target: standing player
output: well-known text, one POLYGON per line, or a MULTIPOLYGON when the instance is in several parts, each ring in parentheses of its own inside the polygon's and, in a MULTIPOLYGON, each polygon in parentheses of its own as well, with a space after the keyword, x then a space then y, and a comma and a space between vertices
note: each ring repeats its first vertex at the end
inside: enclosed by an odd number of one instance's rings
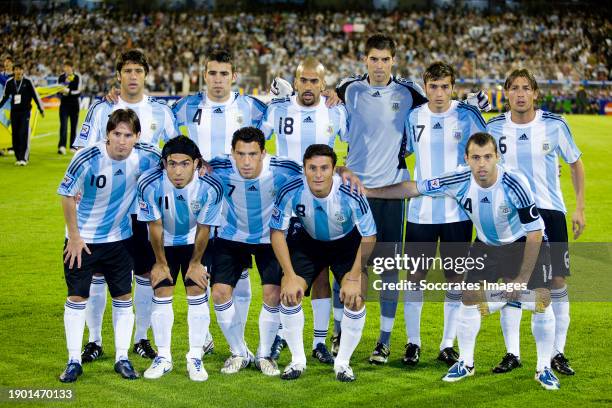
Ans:
POLYGON ((40 114, 44 117, 44 110, 42 102, 31 79, 24 75, 24 68, 22 62, 16 61, 13 66, 14 72, 14 76, 7 81, 5 85, 2 98, 0 101, 0 111, 9 99, 11 100, 10 111, 10 117, 12 132, 12 142, 16 160, 15 165, 20 166, 26 166, 29 160, 30 134, 30 118, 32 107, 32 101, 34 101, 40 114))
MULTIPOLYGON (((276 154, 300 162, 307 148, 314 144, 322 144, 333 147, 337 136, 344 138, 347 131, 347 114, 343 104, 328 108, 320 94, 325 88, 325 67, 314 57, 307 57, 297 67, 294 84, 296 94, 289 97, 276 99, 270 104, 260 127, 267 139, 276 136, 276 154)), ((332 364, 334 361, 325 344, 328 329, 331 306, 331 292, 329 282, 329 274, 327 269, 314 280, 312 288, 312 305, 314 321, 314 336, 311 355, 323 363, 332 364)), ((278 359, 279 348, 275 347, 272 355, 278 359)), ((276 339, 274 345, 278 345, 280 339, 276 339)))
MULTIPOLYGON (((455 82, 455 71, 451 65, 441 62, 435 62, 426 69, 423 78, 428 103, 420 106, 410 112, 406 126, 409 132, 408 153, 415 152, 416 160, 414 179, 426 179, 456 169, 458 165, 465 164, 464 157, 465 146, 469 137, 474 133, 484 131, 486 126, 478 108, 462 102, 451 100, 455 82)), ((406 255, 413 257, 435 257, 438 239, 440 243, 440 257, 466 257, 472 235, 472 223, 454 199, 447 197, 432 197, 422 196, 410 200, 406 228, 406 255)), ((405 292, 404 315, 408 340, 403 360, 404 364, 412 366, 418 364, 421 348, 420 323, 423 300, 422 290, 405 292)), ((451 366, 457 361, 458 355, 453 346, 456 335, 456 324, 462 291, 448 290, 444 305, 444 329, 438 359, 451 366)), ((444 269, 447 282, 460 282, 464 277, 451 269, 444 269)), ((428 271, 424 268, 411 272, 410 281, 417 282, 424 279, 428 271)))
MULTIPOLYGON (((419 87, 410 81, 392 76, 391 72, 395 62, 395 42, 389 36, 377 34, 370 37, 366 43, 364 60, 368 73, 359 77, 353 77, 343 80, 336 89, 338 95, 345 104, 349 118, 349 130, 345 139, 350 145, 346 166, 356 173, 367 188, 383 187, 409 180, 409 173, 405 162, 408 140, 408 131, 404 127, 409 111, 427 102, 419 87)), ((376 199, 368 199, 377 228, 377 242, 395 243, 395 253, 400 253, 404 218, 404 200, 376 199)), ((389 343, 397 306, 397 292, 385 292, 380 294, 381 313, 380 324, 380 336, 369 361, 375 364, 385 364, 390 353, 389 343)), ((382 275, 385 281, 397 281, 399 271, 395 270, 382 275)))
POLYGON ((202 264, 203 255, 207 245, 211 226, 218 226, 221 209, 222 191, 220 180, 210 175, 198 177, 196 172, 203 162, 198 149, 193 141, 184 136, 179 136, 168 141, 162 151, 163 168, 151 169, 140 177, 138 187, 139 210, 138 219, 148 223, 150 237, 156 260, 151 272, 151 281, 154 292, 151 320, 153 332, 158 350, 158 355, 144 374, 145 378, 156 379, 171 371, 173 366, 170 352, 172 329, 174 318, 172 303, 174 288, 180 270, 182 274, 187 296, 188 308, 187 317, 189 333, 189 351, 187 355, 187 370, 192 381, 206 381, 208 375, 202 363, 203 347, 209 330, 210 316, 207 288, 207 274, 202 264))
POLYGON ((159 149, 149 144, 137 144, 141 128, 135 111, 121 109, 112 113, 107 123, 107 140, 81 150, 73 157, 58 191, 61 197, 67 229, 64 251, 64 269, 68 290, 68 297, 65 305, 64 320, 69 360, 66 368, 59 378, 63 382, 74 382, 82 372, 81 346, 85 322, 85 311, 94 272, 103 271, 111 293, 116 354, 114 370, 126 379, 139 378, 127 356, 134 322, 131 294, 132 259, 128 247, 132 233, 130 215, 136 196, 136 186, 138 178, 144 171, 156 165, 160 158, 159 149), (81 198, 78 204, 74 198, 80 192, 81 198))
MULTIPOLYGON (((552 298, 556 324, 554 349, 552 359, 552 367, 561 374, 571 375, 575 374, 564 354, 564 349, 570 320, 569 313, 569 303, 565 278, 570 274, 569 265, 568 236, 565 215, 566 211, 558 175, 559 154, 570 165, 573 186, 576 197, 576 209, 572 216, 572 225, 575 240, 581 235, 585 227, 584 170, 580 151, 576 145, 566 121, 560 116, 537 109, 535 105, 539 94, 537 82, 529 71, 523 69, 513 71, 506 80, 504 87, 510 107, 510 111, 491 119, 486 128, 495 138, 506 167, 521 170, 527 177, 539 211, 545 224, 546 235, 551 243, 552 277, 552 298)), ((521 310, 516 308, 507 308, 502 315, 502 328, 506 342, 507 352, 502 361, 493 371, 497 372, 508 372, 520 365, 520 331, 521 310)))
POLYGON ((306 368, 306 359, 303 342, 304 317, 301 304, 302 298, 321 271, 327 272, 330 267, 341 287, 340 297, 344 304, 344 316, 342 320, 342 335, 338 354, 333 367, 338 381, 347 382, 355 380, 350 364, 350 357, 359 343, 365 322, 365 308, 362 293, 362 251, 367 252, 363 259, 368 259, 369 251, 361 247, 361 243, 375 243, 376 229, 367 201, 363 195, 352 193, 349 187, 344 185, 338 175, 334 173, 337 158, 332 148, 326 144, 313 144, 307 148, 303 158, 304 174, 291 180, 279 190, 270 222, 272 246, 283 271, 281 291, 280 317, 285 331, 285 336, 292 355, 291 362, 280 377, 287 380, 297 379, 306 368), (285 232, 289 229, 291 216, 295 213, 299 221, 293 225, 286 239, 285 232))
MULTIPOLYGON (((199 93, 182 98, 173 108, 178 126, 185 126, 189 137, 194 140, 205 160, 210 160, 214 157, 231 154, 232 147, 232 137, 235 131, 244 127, 259 125, 267 106, 255 98, 230 91, 237 77, 233 56, 226 50, 213 50, 207 59, 204 77, 207 89, 199 93)), ((252 263, 249 258, 236 285, 233 295, 243 334, 245 329, 252 295, 248 269, 252 263)))
POLYGON ((473 284, 484 281, 495 282, 502 277, 513 286, 503 293, 512 302, 507 302, 491 294, 473 289, 463 290, 457 332, 460 354, 459 361, 452 366, 443 378, 444 382, 456 382, 474 374, 474 349, 481 322, 481 314, 511 307, 510 304, 532 310, 532 330, 535 340, 537 352, 536 380, 547 390, 559 390, 559 382, 549 367, 554 337, 554 315, 550 301, 550 254, 548 244, 543 242, 544 224, 538 211, 526 177, 521 173, 498 164, 499 157, 494 137, 486 133, 476 133, 466 142, 465 159, 469 166, 461 166, 456 170, 431 179, 404 183, 399 188, 406 196, 413 197, 422 194, 432 196, 449 196, 456 200, 471 218, 477 231, 477 238, 470 250, 469 256, 473 259, 475 267, 467 273, 466 284, 473 284))
POLYGON ((60 94, 61 99, 59 112, 60 118, 60 137, 58 145, 58 154, 66 154, 68 120, 70 120, 70 142, 68 146, 71 151, 75 152, 76 131, 80 106, 79 100, 81 88, 81 80, 80 75, 74 72, 72 63, 69 59, 64 62, 64 72, 58 77, 58 82, 66 87, 60 94))
MULTIPOLYGON (((162 140, 166 141, 174 136, 176 132, 173 116, 169 107, 156 99, 145 95, 145 78, 149 71, 149 66, 146 56, 139 50, 130 50, 121 54, 116 64, 117 78, 120 83, 120 94, 117 104, 104 100, 95 102, 88 111, 75 145, 79 147, 90 146, 102 140, 109 116, 115 110, 128 108, 137 113, 142 129, 140 140, 157 146, 162 140)), ((154 255, 148 240, 146 224, 138 221, 134 207, 132 218, 133 237, 132 248, 136 286, 134 296, 136 311, 136 326, 133 351, 143 357, 152 359, 157 355, 147 338, 147 332, 149 328, 153 293, 150 282, 150 268, 154 262, 154 255)), ((104 279, 99 273, 93 277, 87 311, 87 325, 89 329, 89 341, 83 352, 83 362, 89 362, 95 360, 103 353, 101 332, 104 310, 106 306, 106 284, 104 279)))

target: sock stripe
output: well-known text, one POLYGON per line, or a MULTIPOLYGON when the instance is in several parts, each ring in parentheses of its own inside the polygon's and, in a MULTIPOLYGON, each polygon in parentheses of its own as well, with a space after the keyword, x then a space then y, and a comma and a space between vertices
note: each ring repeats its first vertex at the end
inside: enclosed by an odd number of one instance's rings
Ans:
POLYGON ((328 331, 329 330, 314 330, 314 336, 317 337, 327 337, 328 331))
POLYGON ((263 309, 270 313, 279 313, 279 307, 277 306, 268 306, 267 304, 263 303, 263 309))
POLYGON ((291 307, 288 309, 284 306, 281 303, 280 306, 280 313, 287 315, 291 315, 299 313, 301 310, 302 312, 302 306, 301 304, 297 306, 293 307, 291 307))
POLYGON ((245 271, 241 274, 240 279, 248 279, 250 275, 249 274, 248 270, 245 271))
POLYGON ((230 308, 233 304, 233 301, 231 300, 223 304, 217 305, 216 303, 214 306, 215 311, 221 312, 226 310, 230 308))
POLYGON ((93 277, 91 283, 94 284, 105 284, 106 282, 104 277, 99 277, 101 278, 95 277, 93 277))
POLYGON ((452 301, 459 301, 462 299, 462 295, 461 293, 457 294, 453 294, 448 292, 446 292, 445 298, 452 301))
POLYGON ((568 295, 567 290, 563 290, 562 292, 557 292, 551 291, 550 297, 556 299, 558 299, 569 296, 568 295))
POLYGON ((361 318, 364 317, 365 317, 366 313, 365 307, 362 311, 357 313, 344 309, 344 316, 348 317, 348 318, 356 320, 361 318))
POLYGON ((132 300, 124 301, 112 299, 112 305, 113 307, 124 308, 129 308, 133 306, 132 300))
POLYGON ((167 299, 159 298, 158 298, 154 296, 151 301, 155 304, 161 304, 159 305, 168 304, 172 304, 173 300, 173 298, 171 297, 167 299))
POLYGON ((207 302, 208 302, 208 295, 206 294, 203 295, 199 297, 188 298, 187 301, 188 301, 188 305, 190 305, 194 306, 203 304, 207 302))
POLYGON ((136 275, 135 274, 135 278, 136 284, 144 286, 151 286, 151 283, 149 279, 143 278, 136 275))
POLYGON ((76 310, 85 310, 87 302, 77 303, 67 300, 65 304, 66 307, 76 310))

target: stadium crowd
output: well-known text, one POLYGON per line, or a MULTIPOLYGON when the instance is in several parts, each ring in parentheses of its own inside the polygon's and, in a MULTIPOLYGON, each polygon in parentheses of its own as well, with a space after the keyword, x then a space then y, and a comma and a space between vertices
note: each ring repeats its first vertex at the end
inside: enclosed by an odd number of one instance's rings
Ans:
POLYGON ((184 94, 198 89, 199 60, 212 46, 225 47, 234 51, 239 62, 239 86, 266 88, 274 76, 292 78, 298 58, 308 54, 317 56, 328 68, 327 83, 334 84, 342 77, 363 71, 358 57, 362 55, 368 33, 379 31, 394 34, 398 44, 398 73, 405 77, 420 78, 424 67, 436 60, 452 61, 461 78, 488 78, 501 79, 514 68, 529 68, 538 78, 564 80, 606 80, 612 78, 611 23, 604 15, 590 14, 561 16, 553 13, 536 17, 510 13, 498 15, 483 15, 473 11, 441 11, 402 13, 386 15, 350 12, 249 14, 245 13, 221 15, 190 13, 119 14, 111 10, 89 11, 69 10, 61 13, 24 16, 0 15, 0 38, 4 51, 30 64, 28 71, 32 77, 42 78, 60 73, 64 59, 74 60, 76 70, 82 74, 84 93, 101 94, 114 80, 114 63, 121 50, 134 47, 142 48, 150 57, 153 68, 147 84, 149 91, 184 94))

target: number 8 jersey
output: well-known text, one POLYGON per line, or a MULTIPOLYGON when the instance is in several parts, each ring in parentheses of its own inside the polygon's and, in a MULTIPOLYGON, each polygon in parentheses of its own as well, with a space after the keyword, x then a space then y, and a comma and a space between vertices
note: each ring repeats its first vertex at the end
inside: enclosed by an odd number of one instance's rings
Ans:
POLYGON ((111 159, 107 152, 105 142, 100 142, 93 146, 79 150, 72 159, 57 191, 61 196, 75 197, 79 191, 83 194, 77 206, 77 224, 81 237, 85 242, 94 244, 120 241, 129 238, 132 234, 130 212, 133 208, 136 197, 136 188, 138 179, 143 172, 158 165, 161 155, 158 148, 150 144, 140 143, 135 145, 130 155, 124 160, 119 161, 111 159))

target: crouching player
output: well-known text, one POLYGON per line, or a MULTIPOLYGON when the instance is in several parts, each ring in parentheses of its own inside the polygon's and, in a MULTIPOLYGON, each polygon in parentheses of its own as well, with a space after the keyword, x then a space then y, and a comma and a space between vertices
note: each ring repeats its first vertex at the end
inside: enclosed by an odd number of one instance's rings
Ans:
POLYGON ((149 170, 140 177, 138 185, 138 220, 148 222, 149 236, 155 255, 155 263, 151 269, 152 282, 154 293, 151 319, 158 355, 143 375, 148 379, 156 379, 171 371, 173 367, 170 349, 172 329, 174 318, 172 303, 174 288, 180 270, 182 274, 187 295, 188 309, 187 316, 189 336, 189 351, 187 355, 187 371, 192 381, 206 381, 208 375, 202 363, 203 346, 209 331, 210 317, 207 289, 209 275, 202 263, 204 252, 208 243, 210 227, 219 225, 222 197, 221 181, 215 176, 207 175, 199 177, 196 173, 203 163, 200 151, 194 142, 185 136, 179 136, 167 142, 162 151, 162 162, 159 168, 149 170))
POLYGON ((136 196, 137 180, 143 172, 157 165, 160 157, 159 150, 154 146, 138 142, 141 130, 140 122, 135 112, 129 109, 118 109, 111 114, 106 127, 106 140, 81 150, 72 159, 57 192, 62 196, 62 203, 67 229, 64 251, 64 270, 68 291, 68 297, 65 305, 64 320, 69 359, 66 369, 60 376, 61 382, 74 382, 82 374, 81 357, 81 348, 85 322, 85 309, 94 272, 103 271, 112 299, 112 309, 116 356, 115 371, 128 380, 140 377, 127 357, 134 321, 131 292, 133 261, 128 250, 129 240, 132 234, 130 215, 136 196), (76 204, 75 195, 82 193, 80 202, 76 204))
POLYGON ((467 273, 466 283, 491 282, 504 278, 515 287, 526 286, 527 290, 516 290, 500 293, 471 290, 464 290, 459 314, 457 331, 460 353, 459 361, 450 368, 442 381, 451 382, 459 381, 474 374, 474 349, 481 322, 481 315, 506 307, 521 307, 532 311, 532 328, 537 350, 537 362, 535 379, 546 389, 553 390, 560 388, 559 382, 550 369, 550 359, 554 338, 555 322, 550 300, 550 251, 547 242, 543 242, 544 223, 538 212, 527 180, 521 173, 510 170, 498 164, 499 157, 495 141, 488 133, 476 133, 469 138, 465 152, 465 160, 470 167, 460 166, 456 171, 447 173, 437 178, 413 182, 405 182, 391 187, 367 191, 369 196, 378 196, 379 191, 386 191, 392 197, 415 197, 420 195, 437 196, 447 195, 455 199, 467 213, 477 230, 477 238, 470 251, 470 257, 482 263, 467 273))
POLYGON ((344 304, 344 314, 341 325, 342 333, 339 350, 334 365, 337 380, 345 382, 355 381, 355 377, 349 364, 351 355, 361 339, 366 313, 362 295, 362 254, 366 260, 373 245, 361 247, 362 243, 374 243, 376 239, 376 228, 368 203, 363 195, 351 192, 350 186, 344 185, 339 175, 335 174, 336 155, 331 147, 321 144, 313 144, 306 149, 303 160, 304 174, 289 181, 279 190, 270 222, 272 246, 282 268, 280 316, 286 340, 292 355, 292 360, 280 377, 287 380, 297 379, 307 367, 303 341, 304 316, 301 303, 304 293, 308 293, 313 282, 322 270, 331 269, 337 282, 341 284, 340 298, 344 304), (289 226, 293 211, 300 221, 289 226), (289 229, 287 238, 284 232, 289 229))

